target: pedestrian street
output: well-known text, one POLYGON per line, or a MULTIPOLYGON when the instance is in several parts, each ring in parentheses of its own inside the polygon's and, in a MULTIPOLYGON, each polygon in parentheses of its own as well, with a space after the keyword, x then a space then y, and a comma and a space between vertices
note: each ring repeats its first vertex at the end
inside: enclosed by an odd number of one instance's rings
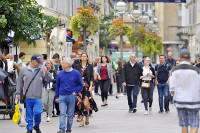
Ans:
MULTIPOLYGON (((76 121, 76 116, 74 119, 72 130, 73 133, 177 133, 181 131, 181 129, 178 125, 178 120, 177 113, 176 109, 173 104, 170 104, 170 111, 167 115, 166 113, 160 114, 158 112, 159 108, 158 99, 157 88, 155 88, 154 95, 152 110, 152 114, 144 115, 144 111, 145 112, 143 103, 141 103, 141 94, 138 95, 138 99, 137 110, 139 110, 135 113, 128 113, 128 105, 126 96, 120 96, 117 100, 115 96, 109 96, 108 103, 109 105, 106 107, 101 107, 101 99, 99 95, 94 97, 97 103, 100 111, 96 113, 94 112, 92 117, 90 117, 90 124, 87 126, 79 127, 79 122, 76 121)), ((25 133, 27 128, 20 127, 12 122, 12 120, 8 120, 9 116, 6 116, 6 120, 3 120, 3 115, 0 115, 0 123, 1 133, 25 133)), ((59 129, 59 117, 53 117, 51 122, 47 123, 46 120, 46 113, 42 113, 42 121, 40 126, 42 133, 56 133, 59 129)), ((113 90, 116 90, 115 86, 113 90)))

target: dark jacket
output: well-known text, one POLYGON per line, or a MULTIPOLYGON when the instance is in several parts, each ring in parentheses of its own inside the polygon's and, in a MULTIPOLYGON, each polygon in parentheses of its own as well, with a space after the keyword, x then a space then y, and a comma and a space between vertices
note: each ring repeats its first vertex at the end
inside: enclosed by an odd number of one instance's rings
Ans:
POLYGON ((52 76, 52 78, 50 82, 44 82, 44 87, 46 88, 48 83, 52 82, 53 83, 52 87, 54 87, 51 89, 55 91, 56 85, 57 72, 56 69, 50 68, 52 69, 48 72, 50 72, 52 76))
POLYGON ((127 85, 139 85, 140 77, 141 67, 136 61, 133 67, 131 66, 130 62, 131 61, 127 62, 124 66, 122 73, 122 82, 126 82, 127 85))
MULTIPOLYGON (((151 69, 152 73, 154 76, 155 77, 155 71, 153 67, 151 65, 150 67, 150 71, 151 69)), ((143 76, 143 66, 141 69, 140 76, 143 76)), ((153 82, 155 78, 153 78, 152 77, 152 82, 153 82)))
MULTIPOLYGON (((86 71, 84 75, 85 75, 84 78, 86 82, 87 80, 89 86, 90 84, 90 82, 93 81, 94 81, 94 77, 93 66, 92 64, 86 64, 88 65, 85 71, 86 71)), ((73 66, 74 68, 75 69, 79 71, 81 73, 82 64, 80 63, 78 64, 77 64, 73 66)))

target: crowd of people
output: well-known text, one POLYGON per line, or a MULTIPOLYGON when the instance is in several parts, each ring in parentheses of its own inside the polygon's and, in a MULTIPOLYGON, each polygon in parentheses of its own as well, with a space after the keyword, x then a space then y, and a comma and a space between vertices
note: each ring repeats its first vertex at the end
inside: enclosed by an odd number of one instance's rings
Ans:
POLYGON ((188 130, 188 126, 192 127, 192 131, 196 132, 199 126, 198 119, 198 113, 200 98, 199 92, 200 86, 199 82, 195 81, 191 81, 192 85, 186 84, 181 84, 194 79, 193 77, 199 78, 200 58, 196 61, 196 64, 190 65, 189 61, 190 55, 187 50, 183 50, 177 60, 173 59, 173 55, 170 51, 167 57, 163 54, 159 55, 159 63, 155 64, 149 57, 144 56, 141 63, 135 54, 130 54, 130 61, 121 60, 117 57, 116 62, 112 61, 112 57, 102 56, 93 62, 90 62, 88 54, 81 50, 78 50, 77 54, 72 52, 70 58, 60 57, 58 53, 53 55, 52 59, 48 59, 46 54, 32 56, 30 61, 26 64, 23 62, 26 54, 23 52, 19 54, 19 58, 17 62, 14 62, 12 53, 5 56, 0 52, 0 67, 6 71, 9 72, 16 70, 17 84, 17 98, 19 101, 22 97, 22 94, 25 95, 26 101, 26 120, 28 124, 27 129, 27 133, 32 133, 33 128, 38 133, 42 133, 39 127, 41 120, 41 115, 43 111, 46 111, 47 118, 46 122, 50 122, 53 117, 59 116, 60 120, 60 124, 58 133, 71 132, 74 115, 77 115, 77 119, 80 123, 80 127, 84 127, 84 125, 89 125, 89 118, 93 113, 93 111, 97 112, 99 109, 95 101, 92 91, 97 95, 101 96, 102 103, 101 106, 103 108, 109 105, 108 98, 109 95, 113 95, 113 85, 116 81, 117 88, 116 99, 120 96, 127 95, 129 109, 128 112, 133 113, 137 113, 137 98, 140 91, 141 93, 144 105, 144 114, 147 115, 152 113, 153 96, 155 87, 157 86, 159 99, 159 108, 158 113, 169 113, 169 103, 174 103, 177 107, 180 125, 183 127, 183 131, 188 130), (195 98, 184 98, 187 97, 194 96, 195 93, 195 98), (195 90, 191 92, 188 88, 195 90), (66 115, 67 117, 67 125, 66 122, 66 115))

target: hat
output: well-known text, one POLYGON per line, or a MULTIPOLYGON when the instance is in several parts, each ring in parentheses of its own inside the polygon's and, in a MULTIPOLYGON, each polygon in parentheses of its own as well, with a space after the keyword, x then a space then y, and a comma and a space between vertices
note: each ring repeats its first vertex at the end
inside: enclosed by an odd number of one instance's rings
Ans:
POLYGON ((40 56, 38 55, 33 55, 31 58, 31 60, 35 60, 39 63, 43 61, 42 60, 40 56))
POLYGON ((183 49, 180 53, 180 58, 190 58, 190 54, 189 50, 185 49, 183 49))

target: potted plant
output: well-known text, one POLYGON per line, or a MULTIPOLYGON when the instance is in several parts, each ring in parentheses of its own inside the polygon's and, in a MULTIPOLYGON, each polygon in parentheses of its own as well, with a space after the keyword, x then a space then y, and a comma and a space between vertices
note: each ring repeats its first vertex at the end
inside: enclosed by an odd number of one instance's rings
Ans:
POLYGON ((72 30, 74 35, 77 36, 81 35, 79 33, 80 29, 81 30, 86 27, 87 31, 90 31, 92 35, 94 34, 96 29, 97 29, 99 24, 99 20, 98 20, 97 16, 95 16, 93 12, 94 12, 95 9, 92 8, 91 5, 88 5, 88 7, 87 5, 85 9, 82 5, 81 7, 76 9, 77 11, 77 13, 72 17, 70 21, 71 29, 72 30))

